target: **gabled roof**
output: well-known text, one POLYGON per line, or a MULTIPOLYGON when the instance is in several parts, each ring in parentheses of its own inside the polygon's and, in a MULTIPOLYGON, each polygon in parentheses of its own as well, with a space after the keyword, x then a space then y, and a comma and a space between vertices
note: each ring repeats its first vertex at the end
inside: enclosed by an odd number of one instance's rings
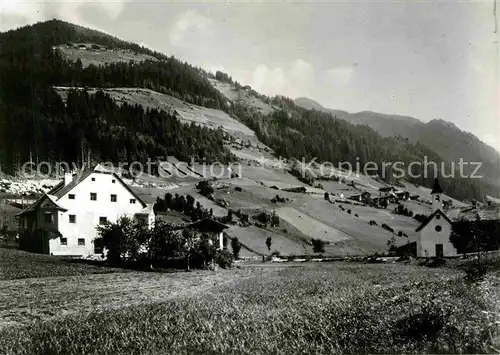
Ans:
POLYGON ((78 172, 72 176, 72 181, 68 185, 64 186, 64 180, 54 187, 49 193, 55 196, 59 199, 68 193, 80 183, 94 173, 98 174, 113 175, 117 180, 120 183, 134 196, 136 200, 140 202, 143 207, 146 207, 147 205, 128 185, 124 183, 120 176, 113 172, 109 172, 101 170, 95 170, 96 166, 92 168, 89 168, 82 171, 78 172))
POLYGON ((379 191, 384 192, 394 191, 396 189, 392 186, 383 186, 385 187, 381 187, 380 186, 379 191))
POLYGON ((72 176, 72 181, 68 185, 64 186, 64 180, 54 187, 49 193, 55 196, 59 199, 65 195, 74 188, 81 182, 91 175, 91 174, 97 172, 93 169, 85 169, 85 170, 78 172, 72 176))
POLYGON ((439 193, 443 193, 443 191, 440 185, 438 178, 435 178, 433 189, 432 188, 431 194, 439 193))
POLYGON ((72 175, 72 180, 69 184, 65 186, 63 180, 58 184, 51 190, 34 203, 16 215, 19 215, 35 210, 40 204, 45 197, 49 198, 58 208, 64 211, 68 210, 59 205, 57 201, 68 193, 93 173, 102 174, 113 175, 120 184, 128 191, 132 194, 137 201, 141 204, 143 208, 147 208, 147 204, 126 184, 123 181, 116 173, 112 172, 108 172, 100 170, 95 170, 96 167, 92 167, 76 173, 72 175))
POLYGON ((61 206, 57 203, 57 199, 54 195, 45 194, 39 199, 34 203, 30 205, 22 211, 15 215, 19 216, 36 210, 44 201, 48 199, 54 206, 54 208, 55 208, 62 211, 66 211, 68 210, 61 206))
POLYGON ((439 214, 447 221, 451 224, 452 224, 452 221, 439 209, 438 209, 428 217, 416 230, 416 232, 418 232, 422 230, 437 214, 439 214))

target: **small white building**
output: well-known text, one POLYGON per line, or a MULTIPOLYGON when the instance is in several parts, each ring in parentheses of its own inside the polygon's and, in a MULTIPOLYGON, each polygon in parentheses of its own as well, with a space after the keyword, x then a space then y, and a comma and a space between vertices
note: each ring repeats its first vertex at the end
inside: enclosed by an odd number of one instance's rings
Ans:
POLYGON ((96 227, 107 222, 116 222, 120 217, 125 216, 142 221, 151 229, 155 218, 152 206, 145 203, 114 173, 89 169, 73 174, 66 174, 63 180, 48 193, 18 214, 20 230, 20 234, 25 234, 29 236, 32 251, 53 255, 61 255, 84 256, 102 253, 102 248, 95 244, 94 240, 98 235, 96 227))
POLYGON ((457 250, 450 241, 450 237, 452 232, 452 222, 442 210, 443 202, 442 192, 438 179, 436 178, 431 194, 432 198, 432 213, 416 230, 416 232, 420 232, 416 242, 416 257, 446 257, 457 256, 457 250))

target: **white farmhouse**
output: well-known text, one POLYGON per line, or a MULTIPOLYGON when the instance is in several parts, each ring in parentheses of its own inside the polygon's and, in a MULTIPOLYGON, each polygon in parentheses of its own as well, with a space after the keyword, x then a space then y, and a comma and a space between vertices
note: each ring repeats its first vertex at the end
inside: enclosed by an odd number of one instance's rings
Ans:
POLYGON ((31 249, 37 252, 53 255, 62 255, 83 256, 102 253, 102 248, 94 243, 94 239, 98 236, 96 226, 108 222, 115 222, 118 218, 125 216, 142 221, 147 224, 150 229, 153 224, 155 216, 151 205, 147 205, 114 173, 89 169, 73 174, 66 174, 63 180, 48 193, 43 196, 33 204, 18 214, 20 233, 27 235, 31 249))
POLYGON ((440 186, 438 179, 436 178, 431 194, 432 198, 432 213, 416 230, 419 234, 416 243, 416 257, 444 257, 457 256, 457 250, 450 241, 450 238, 452 230, 452 222, 442 210, 443 201, 442 196, 443 192, 440 186))

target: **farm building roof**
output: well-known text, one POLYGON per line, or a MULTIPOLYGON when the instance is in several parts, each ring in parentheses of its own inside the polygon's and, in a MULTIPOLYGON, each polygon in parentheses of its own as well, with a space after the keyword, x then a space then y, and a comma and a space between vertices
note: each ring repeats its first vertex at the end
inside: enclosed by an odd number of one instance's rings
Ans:
POLYGON ((379 191, 384 192, 394 191, 395 189, 394 187, 390 186, 385 186, 387 187, 383 187, 379 188, 379 191))
POLYGON ((68 210, 61 206, 57 203, 57 197, 53 195, 47 194, 43 196, 38 200, 34 203, 30 205, 22 211, 15 215, 19 216, 33 211, 44 201, 48 199, 54 206, 55 208, 63 211, 67 211, 68 210))
POLYGON ((177 229, 185 229, 187 228, 192 229, 196 229, 201 232, 221 232, 225 229, 230 228, 226 225, 221 223, 210 218, 206 218, 201 220, 200 220, 193 223, 189 224, 176 228, 177 229))

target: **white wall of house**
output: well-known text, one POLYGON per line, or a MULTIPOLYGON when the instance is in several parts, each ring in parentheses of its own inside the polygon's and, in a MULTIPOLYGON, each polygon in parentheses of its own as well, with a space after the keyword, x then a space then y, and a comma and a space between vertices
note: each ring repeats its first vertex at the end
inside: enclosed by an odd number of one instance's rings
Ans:
POLYGON ((446 257, 457 255, 457 251, 450 241, 450 237, 452 229, 451 224, 441 215, 437 214, 420 232, 419 239, 417 243, 417 257, 436 257, 436 244, 443 244, 443 255, 446 257), (442 228, 439 232, 435 229, 438 225, 442 228))
POLYGON ((54 255, 87 255, 94 254, 94 245, 93 240, 98 236, 96 227, 100 222, 100 218, 105 217, 107 221, 114 222, 123 215, 131 218, 144 207, 137 199, 114 175, 95 172, 91 174, 57 201, 59 205, 67 209, 67 212, 58 212, 58 230, 66 239, 67 245, 62 245, 60 238, 50 241, 50 253, 54 255), (94 202, 91 198, 91 193, 95 193, 97 198, 94 202), (116 195, 116 202, 112 202, 111 195, 116 195), (74 224, 70 222, 71 215, 75 216, 74 224), (70 199, 70 195, 74 195, 74 199, 70 199), (135 199, 135 203, 130 202, 135 199))
POLYGON ((147 225, 149 229, 153 228, 155 220, 155 216, 153 211, 152 211, 148 214, 142 213, 135 216, 135 219, 139 221, 141 221, 147 225))

